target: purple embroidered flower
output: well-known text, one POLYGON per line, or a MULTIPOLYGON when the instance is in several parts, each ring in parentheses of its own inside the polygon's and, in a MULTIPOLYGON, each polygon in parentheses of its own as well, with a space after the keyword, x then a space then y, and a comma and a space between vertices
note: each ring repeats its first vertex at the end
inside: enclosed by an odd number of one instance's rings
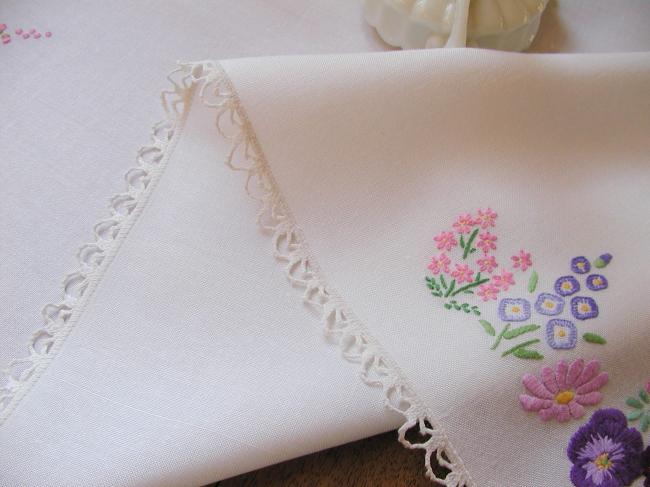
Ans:
POLYGON ((572 276, 562 276, 556 280, 554 287, 554 291, 561 296, 568 296, 574 294, 580 290, 580 285, 578 281, 572 276))
POLYGON ((571 480, 576 487, 619 487, 628 486, 642 474, 641 457, 643 446, 641 434, 635 429, 627 427, 627 422, 623 413, 615 409, 602 409, 595 412, 589 421, 584 425, 572 436, 567 449, 568 458, 573 464, 570 475, 571 480))
POLYGON ((498 315, 501 320, 505 322, 514 322, 525 321, 529 319, 531 314, 531 308, 530 304, 526 299, 514 298, 504 298, 499 302, 498 309, 498 315))
POLYGON ((540 314, 544 315, 553 316, 561 314, 564 308, 565 303, 563 298, 559 296, 549 293, 541 293, 538 297, 534 306, 536 311, 540 314))
POLYGON ((598 257, 594 262, 594 266, 598 268, 603 268, 607 266, 611 261, 612 259, 612 254, 608 253, 605 253, 598 257))
POLYGON ((571 267, 572 271, 578 274, 584 274, 590 271, 591 265, 589 261, 586 257, 582 256, 577 256, 579 257, 574 257, 571 261, 571 267))
POLYGON ((581 296, 578 296, 571 299, 571 311, 573 315, 576 319, 583 320, 594 318, 598 316, 599 312, 597 304, 593 298, 581 296))
POLYGON ((557 319, 552 319, 547 323, 546 330, 546 341, 553 349, 573 349, 577 342, 577 326, 572 322, 567 320, 557 319))
POLYGON ((590 274, 586 280, 586 284, 589 289, 593 291, 597 291, 605 289, 608 287, 608 282, 605 276, 597 274, 590 274))

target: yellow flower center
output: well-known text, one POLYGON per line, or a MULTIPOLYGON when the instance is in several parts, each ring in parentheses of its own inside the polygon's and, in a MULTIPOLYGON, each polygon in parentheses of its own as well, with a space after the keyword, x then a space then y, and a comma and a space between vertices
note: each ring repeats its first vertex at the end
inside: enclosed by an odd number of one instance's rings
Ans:
POLYGON ((585 313, 590 311, 590 306, 586 303, 582 303, 580 307, 581 312, 585 313))
POLYGON ((555 397, 556 402, 563 405, 567 404, 572 401, 575 395, 574 391, 569 390, 565 390, 567 391, 562 391, 558 393, 555 397))
POLYGON ((596 278, 593 280, 593 284, 597 286, 603 285, 602 284, 602 280, 600 278, 596 278))
POLYGON ((566 330, 563 328, 557 331, 557 336, 562 338, 566 336, 566 330))
POLYGON ((577 266, 580 270, 584 270, 585 265, 584 262, 579 262, 578 264, 577 262, 577 266))
POLYGON ((550 309, 554 308, 554 303, 552 301, 548 300, 547 299, 544 303, 544 305, 545 307, 550 309))
POLYGON ((565 282, 562 284, 562 288, 565 290, 571 290, 572 287, 570 282, 565 282))
POLYGON ((603 453, 597 457, 593 462, 599 470, 605 470, 611 467, 612 463, 609 458, 609 454, 607 453, 603 453))
POLYGON ((516 306, 513 306, 511 309, 512 312, 515 313, 519 313, 521 311, 520 307, 516 306))

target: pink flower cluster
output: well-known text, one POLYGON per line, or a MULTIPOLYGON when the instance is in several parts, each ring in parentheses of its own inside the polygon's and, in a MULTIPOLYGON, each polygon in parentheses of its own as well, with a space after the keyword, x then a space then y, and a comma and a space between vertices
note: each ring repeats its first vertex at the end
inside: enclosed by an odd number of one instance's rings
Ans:
MULTIPOLYGON (((441 253, 432 257, 428 268, 435 275, 443 274, 455 279, 457 284, 474 282, 477 271, 471 267, 469 262, 454 263, 449 255, 457 247, 462 253, 463 260, 467 260, 476 250, 480 250, 482 254, 475 262, 478 267, 478 272, 490 274, 490 280, 478 287, 477 294, 483 301, 496 300, 498 295, 501 291, 506 291, 515 284, 513 273, 504 268, 499 269, 499 265, 493 252, 497 250, 497 236, 488 230, 496 226, 497 213, 488 207, 487 209, 478 209, 475 215, 468 213, 459 215, 454 222, 452 231, 444 230, 434 237, 436 247, 441 253)), ((517 269, 523 272, 532 266, 532 259, 530 253, 520 250, 518 254, 511 257, 513 271, 517 269)))
MULTIPOLYGON (((49 31, 47 31, 42 35, 37 29, 33 28, 26 30, 22 28, 16 28, 14 32, 17 38, 27 39, 31 38, 35 39, 39 39, 42 37, 50 38, 53 34, 49 31)), ((7 30, 7 25, 3 23, 0 23, 0 39, 2 40, 2 44, 8 44, 11 42, 12 38, 11 34, 7 30)))

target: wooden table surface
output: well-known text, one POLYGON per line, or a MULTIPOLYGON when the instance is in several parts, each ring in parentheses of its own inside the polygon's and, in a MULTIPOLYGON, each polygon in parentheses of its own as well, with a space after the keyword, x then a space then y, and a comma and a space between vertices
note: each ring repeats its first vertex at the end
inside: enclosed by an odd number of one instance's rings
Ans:
POLYGON ((255 486, 274 487, 294 486, 299 487, 389 487, 407 486, 412 487, 430 487, 434 485, 424 477, 424 453, 420 450, 408 450, 397 442, 397 433, 394 431, 366 439, 302 457, 222 481, 210 487, 251 487, 255 486))

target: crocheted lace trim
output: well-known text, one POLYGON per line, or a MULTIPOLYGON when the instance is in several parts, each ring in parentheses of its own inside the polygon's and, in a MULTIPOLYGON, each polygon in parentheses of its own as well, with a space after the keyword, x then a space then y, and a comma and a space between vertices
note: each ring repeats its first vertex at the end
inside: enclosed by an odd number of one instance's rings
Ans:
POLYGON ((27 344, 27 351, 24 357, 12 360, 6 368, 0 372, 0 425, 4 422, 50 363, 75 325, 106 269, 118 251, 121 244, 139 216, 162 174, 179 136, 190 105, 193 91, 190 86, 185 86, 173 77, 180 73, 173 72, 169 77, 173 89, 161 92, 162 104, 166 115, 164 120, 154 125, 151 131, 149 143, 137 151, 136 165, 124 173, 126 190, 111 197, 109 201, 110 216, 94 226, 94 241, 80 247, 77 254, 79 267, 63 279, 61 301, 46 304, 42 309, 43 326, 33 333, 27 344))
POLYGON ((178 71, 184 74, 184 85, 197 85, 198 93, 204 104, 216 110, 216 128, 219 133, 230 141, 230 149, 225 160, 228 168, 244 173, 246 193, 260 204, 257 221, 260 228, 271 236, 273 252, 276 259, 283 263, 289 283, 303 290, 302 299, 315 309, 327 335, 334 339, 346 359, 360 364, 360 377, 367 385, 382 387, 385 405, 404 416, 405 421, 398 431, 399 441, 408 448, 424 450, 425 456, 426 476, 435 483, 449 487, 469 487, 475 484, 442 427, 436 422, 430 410, 417 396, 398 366, 361 321, 357 318, 334 288, 328 283, 311 253, 303 234, 279 190, 262 149, 235 89, 222 67, 216 62, 207 61, 194 63, 181 64, 178 71), (430 462, 433 454, 437 463, 446 473, 435 472, 430 462))

